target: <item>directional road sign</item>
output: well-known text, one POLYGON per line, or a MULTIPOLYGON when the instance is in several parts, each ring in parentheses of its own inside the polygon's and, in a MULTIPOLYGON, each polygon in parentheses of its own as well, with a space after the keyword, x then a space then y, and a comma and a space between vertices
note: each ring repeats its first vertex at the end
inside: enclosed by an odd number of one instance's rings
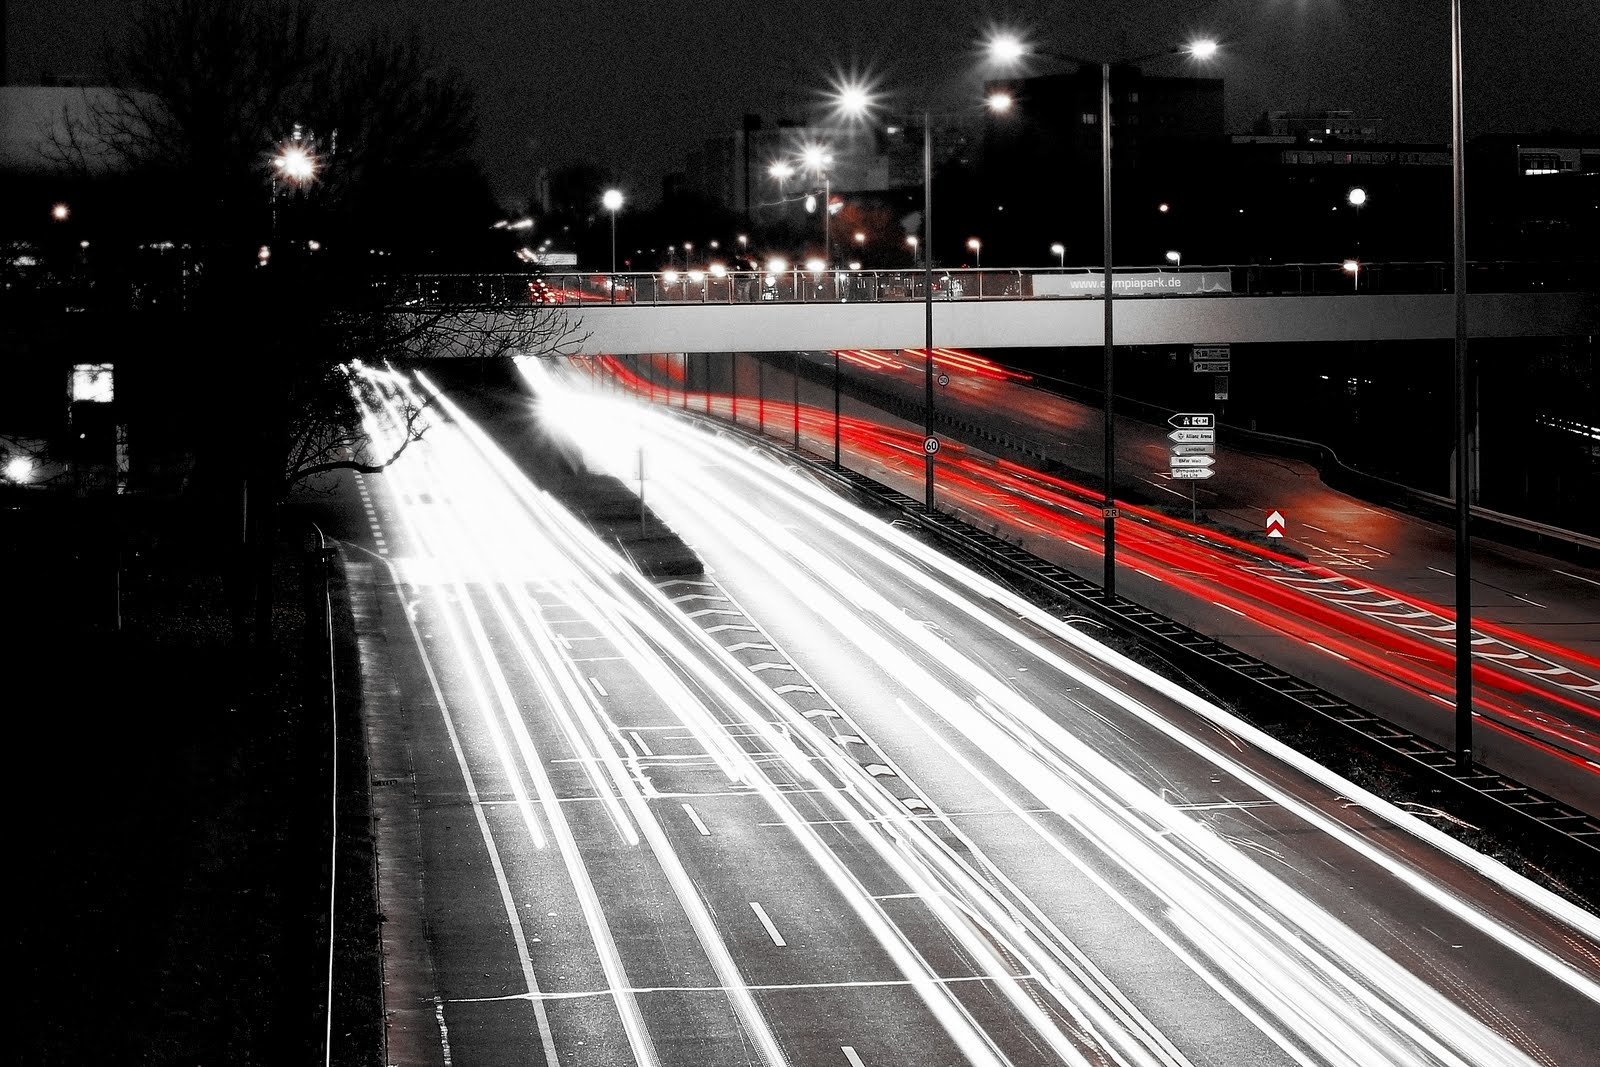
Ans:
POLYGON ((1194 345, 1191 350, 1191 361, 1226 360, 1231 359, 1231 346, 1226 344, 1218 345, 1194 345))
POLYGON ((1213 455, 1216 447, 1214 443, 1183 443, 1181 444, 1173 444, 1170 448, 1173 455, 1213 455))
POLYGON ((1170 440, 1182 443, 1211 443, 1215 441, 1215 429, 1177 429, 1168 434, 1170 440))
POLYGON ((1197 373, 1229 373, 1231 369, 1231 361, 1193 361, 1192 370, 1197 373))
POLYGON ((1178 413, 1169 417, 1168 421, 1171 426, 1181 428, 1215 428, 1215 417, 1213 413, 1178 413))
POLYGON ((1171 469, 1170 474, 1173 479, 1182 480, 1200 480, 1212 478, 1216 473, 1214 469, 1206 468, 1183 467, 1171 469))
POLYGON ((1215 457, 1208 455, 1173 455, 1168 458, 1171 468, 1181 468, 1212 467, 1216 462, 1215 457))

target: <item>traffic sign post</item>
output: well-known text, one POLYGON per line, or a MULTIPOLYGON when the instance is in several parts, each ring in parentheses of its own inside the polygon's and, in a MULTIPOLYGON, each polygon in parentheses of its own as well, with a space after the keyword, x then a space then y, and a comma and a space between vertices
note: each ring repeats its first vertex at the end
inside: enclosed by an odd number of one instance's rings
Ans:
POLYGON ((1274 510, 1266 517, 1266 536, 1270 538, 1281 538, 1285 536, 1286 521, 1281 512, 1274 510))
POLYGON ((923 443, 925 454, 931 457, 939 451, 940 443, 937 438, 931 436, 927 436, 923 443))
MULTIPOLYGON (((1169 416, 1168 423, 1175 428, 1167 435, 1171 441, 1169 460, 1169 474, 1173 480, 1189 480, 1191 487, 1191 521, 1197 521, 1197 501, 1196 482, 1214 476, 1216 420, 1215 413, 1185 412, 1169 416)), ((1192 354, 1197 361, 1195 369, 1200 370, 1199 356, 1203 353, 1216 354, 1216 346, 1209 349, 1197 346, 1192 354)), ((1221 355, 1225 358, 1227 354, 1226 346, 1221 346, 1221 355)))

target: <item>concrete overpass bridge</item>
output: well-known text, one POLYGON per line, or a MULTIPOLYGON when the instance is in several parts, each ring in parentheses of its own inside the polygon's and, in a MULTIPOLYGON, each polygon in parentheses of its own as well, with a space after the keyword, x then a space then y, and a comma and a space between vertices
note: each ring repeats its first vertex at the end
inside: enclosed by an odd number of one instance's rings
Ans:
MULTIPOLYGON (((1097 346, 1104 342, 1103 278, 1099 271, 994 269, 935 272, 930 298, 923 272, 788 270, 771 272, 667 271, 646 274, 490 275, 427 275, 396 280, 394 304, 414 308, 559 306, 570 310, 581 341, 574 353, 741 352, 921 347, 931 309, 935 345, 976 349, 1097 346)), ((1432 340, 1454 337, 1454 301, 1443 264, 1372 264, 1353 271, 1338 263, 1117 271, 1113 281, 1114 340, 1119 345, 1432 340)), ((1584 337, 1600 332, 1599 266, 1586 264, 1539 268, 1523 264, 1474 264, 1468 273, 1467 330, 1470 338, 1584 337)))

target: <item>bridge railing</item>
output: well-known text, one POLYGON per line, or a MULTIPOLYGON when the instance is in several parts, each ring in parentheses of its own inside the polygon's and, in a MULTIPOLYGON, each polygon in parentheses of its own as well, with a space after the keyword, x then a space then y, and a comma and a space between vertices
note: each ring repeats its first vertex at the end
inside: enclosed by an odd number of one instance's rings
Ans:
MULTIPOLYGON (((373 299, 387 307, 522 306, 530 304, 653 306, 685 304, 876 303, 924 301, 927 281, 922 269, 811 270, 790 267, 777 272, 691 269, 633 272, 414 274, 374 276, 371 281, 373 299)), ((1113 279, 1117 297, 1314 295, 1451 292, 1451 265, 1440 261, 1411 262, 1238 264, 1117 268, 1113 279)), ((0 270, 0 307, 33 311, 184 311, 193 299, 188 275, 58 275, 28 270, 0 270)), ((933 300, 985 301, 1099 298, 1104 288, 1100 270, 1090 267, 937 269, 932 278, 933 300)), ((1600 260, 1552 262, 1475 261, 1468 264, 1469 293, 1600 291, 1600 260)))
MULTIPOLYGON (((787 269, 774 272, 688 269, 610 274, 603 272, 483 275, 414 275, 381 279, 391 303, 399 305, 468 304, 502 306, 520 304, 651 306, 691 304, 835 303, 923 302, 928 279, 922 270, 787 269)), ((1304 263, 1118 268, 1112 279, 1116 297, 1313 295, 1451 293, 1451 265, 1442 261, 1373 263, 1304 263)), ((1105 287, 1098 268, 998 268, 937 270, 932 277, 932 298, 939 301, 1099 298, 1105 287)), ((1468 292, 1568 292, 1600 289, 1600 262, 1535 263, 1479 260, 1468 264, 1468 292)))

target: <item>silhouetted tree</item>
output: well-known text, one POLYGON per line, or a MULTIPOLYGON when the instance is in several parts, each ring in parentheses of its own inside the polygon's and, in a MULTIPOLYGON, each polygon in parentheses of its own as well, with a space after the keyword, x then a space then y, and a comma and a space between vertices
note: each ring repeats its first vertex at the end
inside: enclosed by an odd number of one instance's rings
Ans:
MULTIPOLYGON (((372 364, 430 354, 447 344, 457 356, 556 351, 575 329, 560 308, 529 306, 512 315, 439 310, 394 314, 384 273, 488 265, 496 209, 471 155, 475 132, 473 92, 410 31, 349 42, 332 34, 313 0, 150 0, 137 11, 128 40, 107 59, 117 90, 56 143, 61 160, 87 171, 112 165, 139 199, 126 208, 152 238, 174 242, 189 258, 183 335, 204 348, 205 393, 192 410, 199 473, 227 491, 222 499, 246 503, 244 546, 235 584, 236 624, 242 637, 266 633, 278 507, 292 487, 310 474, 343 468, 378 471, 398 457, 399 450, 376 454, 357 417, 351 360, 372 364)), ((409 411, 400 451, 423 431, 421 412, 409 411)))

